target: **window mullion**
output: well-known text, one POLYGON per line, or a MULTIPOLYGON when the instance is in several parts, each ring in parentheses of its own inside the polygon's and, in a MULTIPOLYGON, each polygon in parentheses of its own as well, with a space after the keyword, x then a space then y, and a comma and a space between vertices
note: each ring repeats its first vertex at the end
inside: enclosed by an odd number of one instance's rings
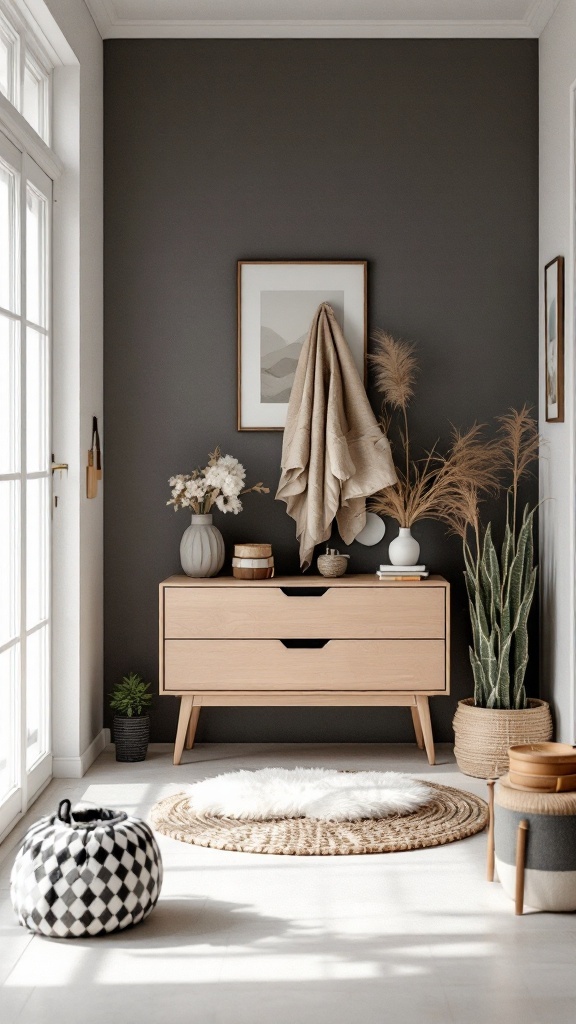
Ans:
MULTIPOLYGON (((26 638, 27 612, 26 564, 27 546, 26 530, 27 514, 27 446, 26 427, 27 423, 26 392, 27 368, 26 305, 26 200, 28 161, 27 155, 23 152, 22 157, 20 184, 20 298, 21 364, 20 453, 21 486, 20 505, 20 692, 20 779, 22 790, 23 812, 28 806, 27 751, 27 719, 26 696, 27 663, 26 638)), ((22 68, 25 61, 21 60, 22 68)))
POLYGON ((25 53, 26 53, 25 37, 23 31, 18 31, 18 45, 17 50, 18 68, 16 78, 17 95, 15 105, 20 112, 22 111, 24 92, 25 53))

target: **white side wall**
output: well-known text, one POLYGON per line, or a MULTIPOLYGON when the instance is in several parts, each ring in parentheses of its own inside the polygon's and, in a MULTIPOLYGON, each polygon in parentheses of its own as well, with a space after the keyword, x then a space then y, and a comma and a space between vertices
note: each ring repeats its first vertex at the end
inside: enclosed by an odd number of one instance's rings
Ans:
POLYGON ((573 88, 576 83, 576 0, 562 0, 540 38, 540 272, 541 302, 540 375, 541 385, 540 408, 541 432, 547 442, 541 466, 541 495, 544 500, 541 511, 541 549, 542 693, 552 701, 559 741, 575 742, 574 599, 575 573, 574 550, 575 521, 574 478, 574 237, 574 130, 573 88), (565 256, 565 420, 563 424, 545 422, 544 389, 544 360, 543 269, 545 264, 558 255, 565 256))
POLYGON ((57 460, 69 463, 68 475, 56 484, 60 500, 53 519, 54 580, 53 599, 54 635, 54 702, 53 725, 54 773, 61 776, 80 776, 103 746, 102 715, 103 635, 103 480, 96 499, 85 498, 85 465, 91 440, 92 416, 97 414, 103 442, 102 310, 103 306, 103 171, 103 45, 99 34, 83 0, 45 0, 51 15, 73 53, 54 73, 54 147, 66 167, 55 187, 54 234, 54 409, 53 448, 57 460))

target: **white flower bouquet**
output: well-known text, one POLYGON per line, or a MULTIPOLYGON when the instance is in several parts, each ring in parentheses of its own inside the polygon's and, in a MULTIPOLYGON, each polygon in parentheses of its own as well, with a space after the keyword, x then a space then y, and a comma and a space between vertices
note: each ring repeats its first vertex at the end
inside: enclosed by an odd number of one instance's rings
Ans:
POLYGON ((181 474, 171 477, 168 482, 172 490, 172 497, 166 504, 174 506, 175 511, 179 508, 190 508, 194 514, 209 514, 215 504, 222 513, 232 512, 237 515, 243 508, 240 496, 252 492, 269 493, 269 489, 260 482, 249 488, 244 488, 246 472, 238 460, 227 454, 222 456, 219 448, 209 455, 208 465, 187 475, 181 474))

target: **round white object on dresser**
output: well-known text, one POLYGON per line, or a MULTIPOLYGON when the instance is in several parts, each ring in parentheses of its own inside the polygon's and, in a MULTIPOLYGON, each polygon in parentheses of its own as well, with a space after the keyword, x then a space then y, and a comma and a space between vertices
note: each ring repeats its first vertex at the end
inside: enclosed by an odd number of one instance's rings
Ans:
POLYGON ((380 542, 383 538, 385 534, 386 528, 385 524, 381 517, 375 513, 369 512, 366 515, 366 524, 362 531, 356 536, 355 540, 366 546, 372 546, 380 542))

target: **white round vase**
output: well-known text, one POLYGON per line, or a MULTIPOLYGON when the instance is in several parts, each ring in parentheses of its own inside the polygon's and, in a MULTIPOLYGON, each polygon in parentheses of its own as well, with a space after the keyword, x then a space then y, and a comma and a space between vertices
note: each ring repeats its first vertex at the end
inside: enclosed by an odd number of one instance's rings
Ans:
POLYGON ((392 565, 401 566, 416 566, 418 562, 420 551, 420 546, 411 533, 410 528, 406 528, 400 527, 398 536, 389 544, 389 560, 392 565))
POLYGON ((192 514, 191 519, 191 524, 184 533, 180 545, 180 555, 182 567, 185 574, 192 577, 201 578, 214 576, 223 566, 225 555, 224 542, 221 534, 217 527, 213 525, 213 519, 212 514, 192 514))

